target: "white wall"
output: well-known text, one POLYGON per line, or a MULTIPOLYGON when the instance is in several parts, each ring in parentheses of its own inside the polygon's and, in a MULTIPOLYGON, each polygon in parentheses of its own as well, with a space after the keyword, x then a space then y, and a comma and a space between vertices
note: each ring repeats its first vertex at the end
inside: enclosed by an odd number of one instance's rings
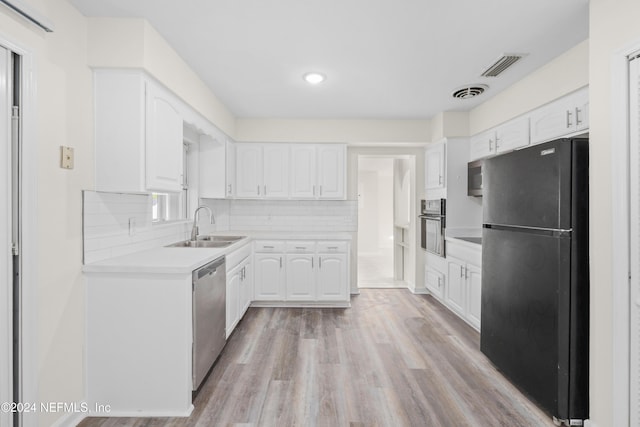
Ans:
POLYGON ((358 184, 359 188, 358 195, 358 243, 359 253, 378 253, 380 248, 391 248, 393 242, 389 237, 393 235, 393 213, 394 201, 393 176, 394 160, 390 158, 383 158, 361 157, 358 163, 358 184))
POLYGON ((225 133, 231 136, 235 135, 235 117, 218 99, 215 95, 148 22, 142 19, 116 18, 89 18, 89 66, 97 67, 143 68, 225 133))
POLYGON ((423 143, 429 140, 430 134, 430 120, 295 120, 273 119, 238 119, 236 125, 236 140, 241 141, 284 142, 338 142, 359 143, 423 143))
POLYGON ((612 301, 612 286, 626 286, 626 283, 612 283, 611 237, 612 233, 612 211, 611 207, 612 181, 612 114, 611 110, 613 77, 610 70, 614 52, 632 43, 640 43, 640 28, 637 19, 640 14, 640 3, 636 0, 620 0, 613 2, 605 0, 590 0, 589 80, 590 100, 590 179, 591 299, 591 419, 600 427, 613 426, 612 376, 613 360, 611 340, 613 333, 612 320, 615 308, 612 301))
MULTIPOLYGON (((38 235, 34 259, 26 260, 25 268, 37 275, 33 296, 26 302, 30 310, 36 310, 37 348, 33 357, 37 366, 29 368, 28 376, 34 376, 38 402, 68 402, 80 401, 84 398, 83 359, 84 327, 84 294, 81 270, 82 256, 82 221, 81 190, 93 186, 92 105, 91 71, 87 66, 87 20, 64 0, 51 0, 33 3, 45 17, 55 23, 55 33, 46 33, 16 15, 4 7, 0 7, 0 38, 7 39, 33 55, 36 120, 25 131, 32 134, 37 158, 24 159, 35 166, 35 177, 37 188, 37 212, 25 212, 37 220, 37 230, 28 230, 38 235), (59 168, 59 148, 62 144, 75 148, 75 167, 72 171, 59 168)), ((64 413, 44 414, 37 414, 40 426, 49 426, 64 413)), ((30 423, 34 417, 26 416, 30 423)))
POLYGON ((498 94, 469 112, 469 135, 473 135, 525 113, 562 96, 589 84, 589 41, 584 41, 561 55, 504 91, 498 94))

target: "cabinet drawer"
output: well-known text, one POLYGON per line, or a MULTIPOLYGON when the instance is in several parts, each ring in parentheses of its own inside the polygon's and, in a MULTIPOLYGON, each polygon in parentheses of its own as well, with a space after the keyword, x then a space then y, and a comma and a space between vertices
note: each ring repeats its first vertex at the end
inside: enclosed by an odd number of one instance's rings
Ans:
POLYGON ((347 242, 341 241, 319 241, 317 244, 317 251, 320 253, 346 253, 348 245, 347 242))
POLYGON ((316 243, 313 241, 287 241, 285 245, 286 251, 288 253, 311 253, 315 252, 316 248, 316 243))
POLYGON ((255 252, 284 252, 285 245, 284 241, 258 240, 260 241, 255 241, 254 245, 255 252))

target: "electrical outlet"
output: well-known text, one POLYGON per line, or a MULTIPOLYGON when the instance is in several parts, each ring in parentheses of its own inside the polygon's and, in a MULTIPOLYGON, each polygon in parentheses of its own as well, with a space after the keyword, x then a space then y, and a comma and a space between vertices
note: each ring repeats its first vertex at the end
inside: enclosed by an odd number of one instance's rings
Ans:
POLYGON ((61 146, 61 160, 60 167, 66 169, 73 169, 74 167, 74 149, 71 147, 61 146))

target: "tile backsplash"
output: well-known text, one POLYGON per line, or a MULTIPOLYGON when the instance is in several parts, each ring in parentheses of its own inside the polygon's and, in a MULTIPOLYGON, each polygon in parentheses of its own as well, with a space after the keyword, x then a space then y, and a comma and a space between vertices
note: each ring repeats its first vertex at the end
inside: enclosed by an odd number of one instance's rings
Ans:
MULTIPOLYGON (((89 263, 165 245, 188 238, 191 230, 191 220, 164 224, 153 224, 151 220, 152 202, 151 194, 132 194, 83 191, 83 225, 84 263, 89 263)), ((200 212, 198 224, 201 233, 230 231, 235 232, 250 231, 283 232, 308 232, 315 233, 338 232, 357 232, 357 201, 226 200, 201 199, 201 203, 212 208, 216 223, 211 225, 206 212, 200 212)))
POLYGON ((143 250, 150 249, 180 240, 185 239, 190 229, 190 225, 184 222, 165 224, 152 225, 151 217, 152 201, 151 196, 146 194, 130 194, 83 191, 83 225, 84 263, 90 263, 143 250))
POLYGON ((288 232, 292 231, 311 232, 357 232, 357 201, 303 201, 279 200, 275 201, 267 200, 223 200, 203 199, 203 203, 211 208, 214 213, 216 223, 214 227, 208 224, 208 219, 204 214, 199 222, 200 229, 204 231, 208 229, 219 231, 261 231, 288 232))

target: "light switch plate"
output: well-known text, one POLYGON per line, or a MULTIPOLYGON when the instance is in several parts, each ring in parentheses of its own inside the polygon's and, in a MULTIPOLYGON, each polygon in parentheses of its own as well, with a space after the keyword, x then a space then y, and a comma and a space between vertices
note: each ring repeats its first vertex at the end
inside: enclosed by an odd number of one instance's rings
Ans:
POLYGON ((74 149, 71 147, 61 146, 61 158, 60 167, 66 169, 74 169, 74 149))

